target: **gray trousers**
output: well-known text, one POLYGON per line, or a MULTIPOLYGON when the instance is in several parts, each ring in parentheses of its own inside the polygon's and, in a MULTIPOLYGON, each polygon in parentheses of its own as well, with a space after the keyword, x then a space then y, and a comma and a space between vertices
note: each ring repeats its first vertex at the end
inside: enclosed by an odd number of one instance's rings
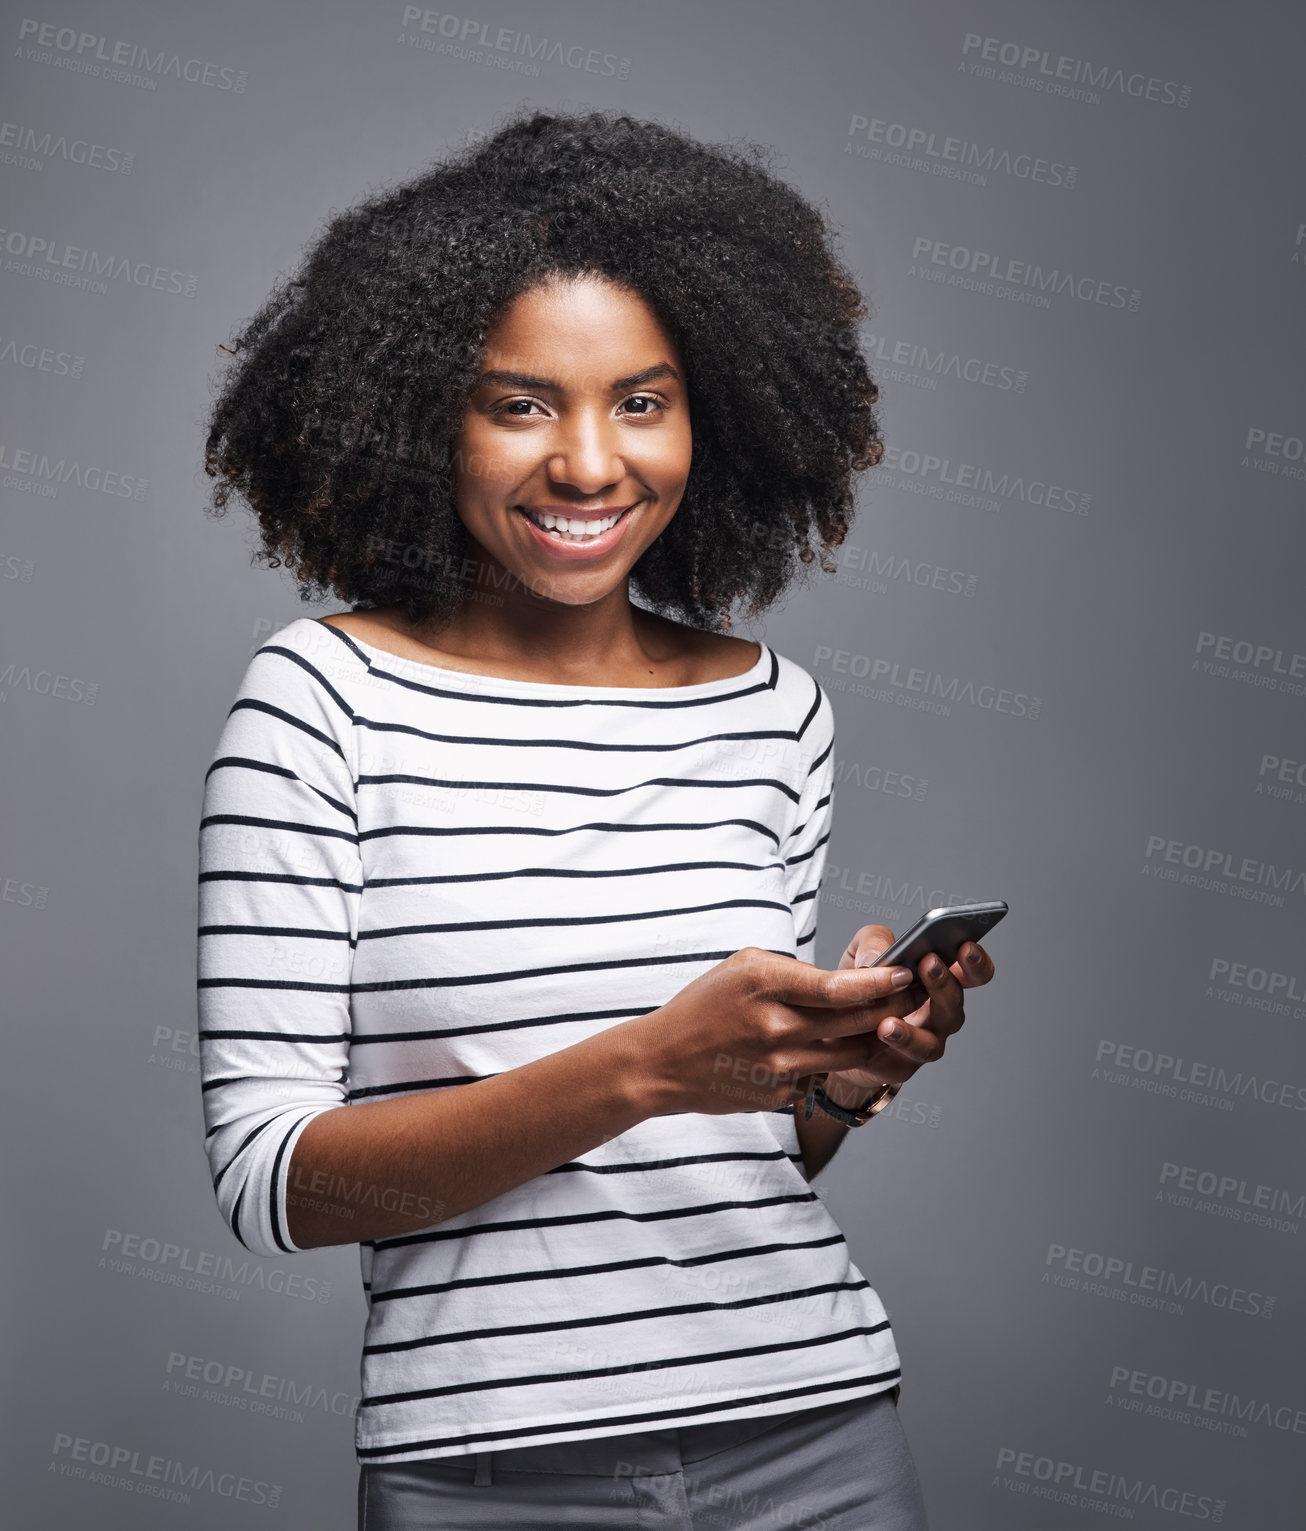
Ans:
POLYGON ((928 1531, 918 1478, 898 1415, 896 1387, 865 1398, 771 1416, 402 1463, 361 1465, 358 1488, 358 1531, 461 1531, 466 1528, 518 1531, 779 1531, 794 1527, 838 1531, 928 1531))

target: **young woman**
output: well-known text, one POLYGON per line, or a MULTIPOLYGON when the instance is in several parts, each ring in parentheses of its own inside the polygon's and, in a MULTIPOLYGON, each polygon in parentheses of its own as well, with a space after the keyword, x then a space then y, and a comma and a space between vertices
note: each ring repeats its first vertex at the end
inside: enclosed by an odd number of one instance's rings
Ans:
POLYGON ((920 979, 867 966, 892 938, 881 926, 859 929, 832 973, 810 959, 831 814, 833 710, 810 673, 764 644, 727 635, 733 606, 758 613, 848 530, 854 473, 879 460, 874 388, 856 342, 863 305, 818 213, 766 169, 758 150, 709 148, 663 126, 599 113, 527 116, 416 180, 339 217, 238 339, 207 440, 217 511, 238 492, 259 516, 263 558, 294 568, 304 594, 334 593, 350 611, 291 622, 253 657, 208 772, 201 834, 200 1001, 207 1144, 219 1208, 240 1242, 264 1255, 358 1242, 368 1306, 357 1435, 360 1528, 774 1525, 922 1528, 920 1490, 896 1411, 899 1360, 884 1309, 810 1182, 864 1109, 941 1052, 963 1020, 963 990, 992 978, 992 960, 971 942, 951 969, 928 958, 920 979))

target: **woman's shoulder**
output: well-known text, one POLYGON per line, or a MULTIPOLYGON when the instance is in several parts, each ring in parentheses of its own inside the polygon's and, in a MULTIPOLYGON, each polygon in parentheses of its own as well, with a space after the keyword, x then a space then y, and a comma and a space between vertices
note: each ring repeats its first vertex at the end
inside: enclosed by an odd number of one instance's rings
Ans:
POLYGON ((761 646, 755 641, 695 628, 652 612, 640 610, 639 616, 645 639, 659 646, 669 662, 678 662, 688 672, 681 684, 697 684, 735 677, 748 673, 761 658, 761 646))
POLYGON ((831 749, 836 725, 830 698, 814 674, 799 661, 760 642, 683 627, 677 623, 668 623, 669 627, 679 628, 704 664, 704 673, 697 678, 711 680, 746 675, 757 666, 765 653, 770 658, 770 667, 760 678, 761 688, 757 693, 770 715, 776 716, 780 727, 791 732, 798 743, 820 759, 831 749))
POLYGON ((251 672, 277 673, 289 679, 295 675, 301 680, 324 680, 364 665, 363 655, 346 640, 342 630, 314 618, 303 617, 294 619, 272 632, 254 653, 251 672))
POLYGON ((325 712, 352 723, 357 705, 357 685, 368 680, 367 656, 341 632, 311 617, 295 618, 270 633, 250 657, 238 693, 239 704, 275 708, 301 718, 325 712))
POLYGON ((315 620, 299 617, 270 633, 250 657, 226 719, 218 756, 266 761, 268 772, 284 776, 287 771, 309 782, 327 777, 345 783, 354 748, 355 702, 350 676, 358 663, 336 636, 315 620))

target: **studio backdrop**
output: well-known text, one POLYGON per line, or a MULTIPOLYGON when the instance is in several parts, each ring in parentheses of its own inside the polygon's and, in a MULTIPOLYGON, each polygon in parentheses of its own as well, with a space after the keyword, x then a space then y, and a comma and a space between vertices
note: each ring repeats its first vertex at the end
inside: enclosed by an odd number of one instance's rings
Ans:
POLYGON ((353 1245, 263 1260, 241 1249, 217 1213, 204 1156, 195 1011, 196 848, 204 774, 251 653, 289 620, 342 608, 302 604, 286 574, 251 565, 252 518, 207 518, 201 439, 224 343, 335 211, 485 134, 518 108, 618 108, 718 143, 742 137, 774 146, 778 171, 829 213, 870 306, 863 339, 882 396, 886 459, 861 480, 858 518, 836 561, 749 628, 815 674, 836 708, 836 797, 815 961, 830 967, 861 924, 904 930, 928 907, 962 898, 1007 899, 1012 913, 989 940, 997 979, 971 997, 965 1027, 816 1181, 890 1314, 903 1359, 901 1408, 936 1531, 1053 1531, 1110 1524, 1299 1531, 1306 1488, 1306 723, 1306 396, 1302 374, 1306 249, 1306 20, 1286 3, 1095 3, 664 0, 656 5, 479 0, 454 13, 386 0, 57 0, 4 5, 0 169, 3 843, 0 882, 5 1010, 7 1515, 35 1528, 345 1531, 354 1524, 353 1426, 364 1303, 353 1245))

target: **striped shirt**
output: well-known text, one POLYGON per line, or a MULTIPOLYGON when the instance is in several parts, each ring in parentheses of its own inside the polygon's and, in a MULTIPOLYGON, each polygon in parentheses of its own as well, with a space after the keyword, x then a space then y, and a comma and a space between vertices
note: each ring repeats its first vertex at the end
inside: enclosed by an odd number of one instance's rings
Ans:
MULTIPOLYGON (((666 688, 591 688, 462 673, 391 654, 315 619, 299 618, 253 655, 206 778, 200 845, 198 1002, 207 1149, 219 1209, 241 1243, 264 1257, 298 1249, 287 1233, 288 1172, 297 1137, 314 1115, 351 1103, 454 1088, 521 1066, 663 1005, 690 981, 745 945, 810 960, 831 810, 834 728, 830 700, 808 671, 768 647, 742 676, 666 688)), ((885 1311, 803 1171, 792 1108, 717 1115, 683 1112, 650 1118, 585 1154, 459 1215, 358 1246, 368 1306, 355 1441, 359 1462, 395 1462, 787 1412, 873 1394, 899 1380, 898 1357, 885 1311)), ((362 1186, 315 1186, 307 1176, 292 1188, 337 1205, 394 1205, 398 1193, 362 1186)))

